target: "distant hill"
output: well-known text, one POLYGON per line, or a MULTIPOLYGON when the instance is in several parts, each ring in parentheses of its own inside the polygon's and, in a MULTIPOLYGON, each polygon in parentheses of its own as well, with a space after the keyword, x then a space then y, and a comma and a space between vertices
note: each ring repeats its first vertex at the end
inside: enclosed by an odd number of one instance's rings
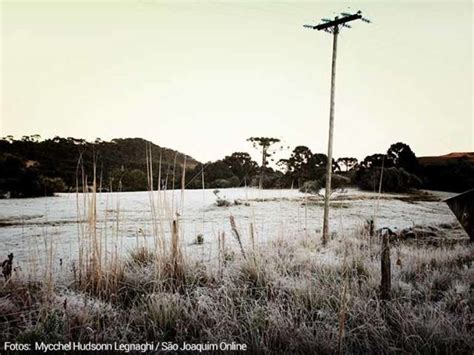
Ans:
POLYGON ((429 189, 446 191, 461 192, 474 188, 474 152, 457 152, 439 156, 433 156, 419 157, 418 160, 422 170, 422 175, 425 181, 425 188, 429 189))
POLYGON ((470 162, 474 162, 474 152, 456 152, 440 156, 432 156, 418 157, 418 161, 422 166, 433 165, 445 165, 450 163, 454 161, 465 160, 470 162))
MULTIPOLYGON (((109 142, 98 140, 94 142, 88 142, 82 139, 57 137, 41 141, 32 136, 25 136, 21 140, 5 139, 0 140, 0 163, 3 164, 0 173, 0 192, 4 193, 12 190, 16 190, 18 185, 27 184, 18 180, 18 176, 27 175, 29 179, 37 175, 40 182, 52 179, 61 179, 64 186, 59 188, 57 183, 53 190, 71 190, 75 189, 77 178, 82 179, 82 167, 89 183, 92 179, 94 161, 97 171, 97 180, 101 179, 104 190, 147 190, 147 146, 152 152, 154 182, 157 182, 161 157, 162 183, 172 184, 173 170, 176 182, 180 178, 185 159, 187 169, 193 169, 199 162, 189 156, 177 151, 160 146, 140 138, 113 139, 109 142), (18 169, 22 170, 21 174, 18 169)), ((35 194, 28 192, 18 196, 35 194)))

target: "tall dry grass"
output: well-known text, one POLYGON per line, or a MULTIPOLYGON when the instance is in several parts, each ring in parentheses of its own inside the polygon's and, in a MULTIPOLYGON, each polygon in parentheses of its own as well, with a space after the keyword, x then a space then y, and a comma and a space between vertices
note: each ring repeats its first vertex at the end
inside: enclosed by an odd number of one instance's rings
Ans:
MULTIPOLYGON (((78 258, 62 283, 54 279, 53 272, 38 282, 18 277, 8 285, 0 285, 0 334, 2 339, 23 342, 43 341, 124 342, 166 341, 204 343, 237 342, 247 344, 250 350, 273 353, 472 353, 474 346, 472 338, 474 296, 473 250, 471 245, 455 244, 428 245, 401 241, 392 247, 392 292, 390 301, 382 301, 379 294, 380 276, 380 240, 370 237, 365 229, 350 235, 335 235, 326 247, 304 230, 298 238, 288 238, 275 230, 275 240, 259 246, 252 223, 249 232, 250 243, 243 243, 244 236, 233 216, 228 223, 237 242, 235 251, 223 231, 218 234, 218 255, 215 261, 194 261, 186 256, 182 247, 181 219, 184 213, 184 178, 181 182, 180 203, 175 203, 174 191, 161 191, 161 165, 157 184, 153 180, 152 152, 147 149, 150 211, 154 225, 149 236, 137 236, 137 248, 124 256, 121 248, 119 201, 116 206, 113 235, 105 235, 107 228, 99 228, 95 168, 90 186, 84 172, 79 176, 77 199, 78 220, 86 219, 87 223, 78 227, 78 258)), ((171 176, 164 177, 175 180, 176 165, 171 176)), ((54 251, 51 245, 49 257, 54 258, 54 251)))
POLYGON ((204 263, 191 263, 181 258, 178 271, 175 264, 167 264, 171 268, 157 277, 154 266, 155 256, 133 254, 124 260, 117 293, 86 288, 57 287, 51 292, 49 304, 44 304, 39 294, 45 290, 32 288, 16 280, 16 287, 25 287, 32 296, 31 302, 22 294, 8 294, 4 289, 0 303, 4 320, 8 320, 9 327, 2 326, 2 334, 9 339, 26 340, 38 337, 49 339, 132 342, 164 340, 199 342, 237 341, 248 344, 251 349, 271 352, 322 353, 400 352, 419 353, 469 353, 472 349, 472 284, 474 277, 472 270, 472 248, 461 245, 447 247, 399 246, 400 265, 394 265, 392 299, 388 303, 379 299, 380 270, 377 252, 370 253, 365 239, 353 235, 349 240, 333 239, 324 252, 318 242, 308 243, 303 239, 269 244, 263 251, 247 250, 247 260, 238 252, 227 258, 224 250, 219 269, 204 263), (12 316, 16 312, 30 315, 31 321, 26 317, 12 316), (27 313, 35 309, 42 309, 39 313, 27 313))

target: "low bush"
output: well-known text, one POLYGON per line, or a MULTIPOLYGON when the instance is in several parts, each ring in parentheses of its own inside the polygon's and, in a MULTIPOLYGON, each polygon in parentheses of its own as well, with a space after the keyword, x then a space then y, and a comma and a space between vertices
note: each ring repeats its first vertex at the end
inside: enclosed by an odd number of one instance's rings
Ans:
MULTIPOLYGON (((391 167, 383 169, 382 182, 382 192, 406 192, 412 189, 420 188, 422 186, 422 182, 420 178, 413 174, 409 173, 402 168, 391 167)), ((378 191, 382 172, 380 167, 375 167, 368 169, 361 169, 356 175, 356 183, 359 188, 363 190, 378 191)))
POLYGON ((211 182, 210 182, 208 187, 215 188, 222 188, 239 187, 240 183, 239 179, 237 177, 233 176, 233 177, 226 179, 217 179, 211 182))
MULTIPOLYGON (((322 176, 320 179, 306 182, 303 185, 300 189, 301 192, 307 192, 315 194, 318 194, 321 189, 325 188, 326 182, 326 177, 322 176)), ((332 190, 344 189, 350 186, 351 182, 350 178, 337 174, 333 174, 331 178, 331 184, 332 190)))

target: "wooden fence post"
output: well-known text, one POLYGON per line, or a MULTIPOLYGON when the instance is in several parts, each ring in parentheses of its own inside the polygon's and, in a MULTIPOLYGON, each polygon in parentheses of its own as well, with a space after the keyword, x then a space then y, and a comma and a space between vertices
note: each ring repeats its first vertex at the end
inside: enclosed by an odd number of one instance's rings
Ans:
POLYGON ((380 287, 381 299, 386 300, 390 300, 391 284, 391 271, 390 248, 390 244, 389 240, 390 236, 389 233, 384 232, 382 236, 381 264, 381 285, 380 287))

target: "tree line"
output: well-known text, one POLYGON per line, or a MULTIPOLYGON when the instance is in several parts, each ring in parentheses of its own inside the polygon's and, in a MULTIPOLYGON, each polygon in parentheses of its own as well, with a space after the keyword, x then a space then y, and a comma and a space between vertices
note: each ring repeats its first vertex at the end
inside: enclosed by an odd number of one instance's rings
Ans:
MULTIPOLYGON (((295 147, 288 158, 276 161, 275 168, 268 166, 277 149, 282 149, 280 139, 264 137, 252 137, 248 138, 259 151, 262 157, 260 165, 253 161, 248 153, 240 152, 231 154, 223 159, 205 164, 199 164, 191 171, 195 176, 201 174, 208 187, 224 188, 222 187, 259 186, 265 188, 297 188, 314 192, 324 187, 327 161, 327 155, 322 153, 313 153, 310 148, 303 146, 295 147)), ((332 161, 335 187, 356 186, 365 190, 377 190, 383 167, 385 177, 382 181, 382 190, 387 191, 401 192, 423 187, 422 169, 418 163, 416 156, 408 145, 403 143, 395 143, 390 146, 386 154, 376 154, 370 155, 360 162, 355 157, 341 157, 332 161)), ((192 181, 192 188, 202 187, 202 180, 192 181)))
MULTIPOLYGON (((59 137, 43 140, 37 135, 15 139, 11 136, 3 137, 0 141, 0 195, 14 197, 25 197, 50 195, 56 192, 82 191, 92 184, 95 166, 97 184, 101 191, 131 191, 144 190, 148 189, 147 156, 150 157, 152 165, 156 167, 160 166, 164 177, 168 178, 175 172, 176 178, 180 178, 182 169, 185 162, 188 168, 193 168, 198 162, 191 157, 170 149, 159 146, 140 138, 113 139, 109 141, 104 141, 99 138, 92 142, 72 137, 59 137)), ((169 178, 168 188, 172 188, 172 179, 169 178)), ((158 179, 158 173, 154 172, 154 179, 158 179)))
MULTIPOLYGON (((326 154, 315 152, 305 146, 296 146, 286 159, 275 160, 276 153, 287 149, 277 137, 251 137, 247 140, 259 152, 261 159, 258 164, 247 152, 235 152, 219 160, 203 163, 174 150, 161 147, 140 138, 114 139, 109 142, 98 139, 91 143, 81 139, 56 137, 42 141, 38 135, 15 139, 10 136, 0 139, 0 196, 25 197, 50 195, 56 192, 83 190, 92 184, 94 167, 98 186, 101 191, 136 191, 149 189, 152 176, 153 189, 180 188, 183 180, 188 189, 252 186, 263 188, 298 188, 303 191, 317 192, 324 186, 327 160, 326 154)), ((408 144, 399 142, 391 145, 386 153, 368 155, 362 162, 353 157, 341 157, 332 161, 334 187, 355 186, 365 190, 378 191, 379 187, 386 192, 405 192, 411 189, 424 188, 452 191, 461 191, 474 187, 474 165, 472 161, 461 157, 446 164, 421 164, 408 144)))

